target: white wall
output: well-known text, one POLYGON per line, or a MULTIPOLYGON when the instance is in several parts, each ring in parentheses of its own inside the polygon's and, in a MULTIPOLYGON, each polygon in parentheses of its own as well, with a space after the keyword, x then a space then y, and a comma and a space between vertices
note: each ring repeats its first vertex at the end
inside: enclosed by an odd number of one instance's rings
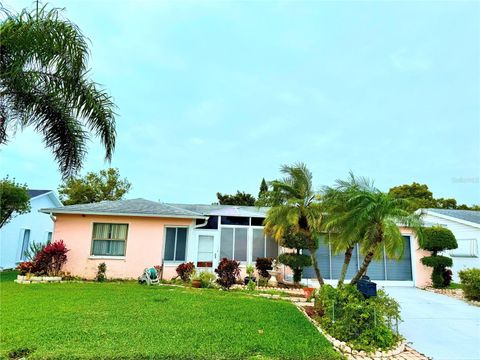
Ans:
POLYGON ((451 230, 458 241, 472 239, 476 239, 476 257, 466 257, 452 256, 449 254, 453 251, 446 251, 441 255, 450 256, 453 261, 453 265, 452 269, 454 282, 459 282, 458 272, 466 268, 480 268, 480 248, 479 250, 480 242, 480 228, 464 224, 454 221, 436 216, 430 213, 424 215, 423 219, 426 223, 442 225, 451 230))
POLYGON ((53 232, 53 222, 48 214, 39 213, 38 209, 56 207, 59 205, 53 202, 49 195, 44 195, 31 199, 31 212, 14 217, 10 222, 0 229, 0 268, 14 268, 20 260, 24 229, 30 229, 30 244, 32 241, 46 243, 48 232, 53 232))

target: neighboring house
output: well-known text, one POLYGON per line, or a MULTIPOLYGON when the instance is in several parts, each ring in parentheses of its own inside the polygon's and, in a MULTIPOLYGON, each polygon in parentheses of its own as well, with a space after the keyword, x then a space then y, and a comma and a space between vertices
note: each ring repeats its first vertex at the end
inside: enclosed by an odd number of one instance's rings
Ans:
POLYGON ((458 272, 463 269, 468 268, 480 268, 479 246, 480 240, 480 211, 464 210, 436 209, 421 209, 423 221, 430 225, 441 225, 451 230, 457 241, 458 245, 458 249, 448 250, 441 254, 452 258, 453 262, 452 272, 454 281, 459 282, 458 272))
MULTIPOLYGON (((164 264, 163 278, 171 278, 176 276, 175 268, 181 263, 192 261, 197 268, 212 270, 217 266, 220 259, 224 257, 240 261, 243 273, 246 264, 255 262, 257 257, 277 257, 281 249, 275 241, 264 234, 262 225, 268 209, 250 206, 167 204, 141 199, 131 199, 61 207, 41 210, 55 217, 54 240, 63 240, 69 250, 68 260, 64 270, 78 276, 91 279, 95 277, 99 263, 105 262, 107 266, 107 276, 111 278, 136 278, 141 274, 144 268, 164 264)), ((425 254, 418 250, 417 240, 409 229, 401 229, 405 237, 405 252, 403 258, 397 261, 384 258, 371 264, 367 274, 381 285, 391 284, 409 286, 423 286, 429 277, 428 269, 421 265, 420 259, 425 254)), ((322 240, 318 255, 321 270, 328 283, 333 281, 338 276, 343 260, 343 254, 332 254, 326 242, 322 240)), ((356 248, 351 263, 347 278, 352 276, 362 261, 362 257, 356 248)), ((313 271, 306 269, 305 280, 312 278, 313 271)), ((288 277, 288 270, 283 273, 288 277)))
POLYGON ((42 208, 51 207, 58 207, 62 205, 58 198, 52 190, 28 190, 30 201, 31 209, 29 213, 16 216, 9 222, 0 229, 0 268, 14 268, 21 261, 25 260, 23 255, 26 248, 27 249, 31 242, 44 243, 51 239, 53 230, 53 220, 47 215, 38 211, 42 208))

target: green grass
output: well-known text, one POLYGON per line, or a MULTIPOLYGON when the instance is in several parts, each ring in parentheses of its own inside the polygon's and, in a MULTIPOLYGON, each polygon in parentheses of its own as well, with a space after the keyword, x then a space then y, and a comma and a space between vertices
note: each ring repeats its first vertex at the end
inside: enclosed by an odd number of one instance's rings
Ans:
POLYGON ((338 355, 331 346, 291 303, 249 296, 243 293, 204 289, 188 289, 168 286, 148 287, 132 282, 37 284, 17 284, 13 282, 15 273, 0 273, 0 357, 8 358, 9 352, 23 348, 32 350, 27 359, 256 359, 339 359, 338 355))
POLYGON ((462 288, 461 284, 457 283, 451 282, 447 289, 462 289, 462 288))

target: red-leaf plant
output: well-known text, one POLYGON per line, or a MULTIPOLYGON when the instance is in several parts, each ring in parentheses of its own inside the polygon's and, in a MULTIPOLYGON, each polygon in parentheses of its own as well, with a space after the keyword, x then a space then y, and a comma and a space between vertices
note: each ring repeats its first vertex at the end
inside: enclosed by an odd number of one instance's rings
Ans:
POLYGON ((66 253, 69 251, 64 244, 63 240, 58 240, 60 241, 53 242, 49 244, 40 252, 36 255, 33 262, 34 264, 33 271, 38 275, 47 274, 51 276, 58 276, 62 267, 67 261, 67 257, 66 253))

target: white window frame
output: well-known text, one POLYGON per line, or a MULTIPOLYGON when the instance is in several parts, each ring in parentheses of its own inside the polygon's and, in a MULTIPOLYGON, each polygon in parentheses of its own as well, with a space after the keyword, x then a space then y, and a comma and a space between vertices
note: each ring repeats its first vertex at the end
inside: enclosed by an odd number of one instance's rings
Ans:
MULTIPOLYGON (((130 224, 125 222, 92 222, 91 239, 91 247, 89 259, 100 259, 104 258, 109 259, 109 258, 114 259, 123 259, 126 257, 127 251, 128 239, 130 228, 130 224), (94 240, 111 240, 113 239, 94 239, 94 228, 95 224, 99 224, 120 225, 127 225, 127 230, 125 239, 123 240, 125 243, 124 250, 124 255, 97 255, 93 254, 93 246, 94 240)), ((122 241, 122 240, 118 239, 114 239, 113 241, 122 241)), ((52 234, 52 240, 53 238, 53 232, 52 234)))
POLYGON ((174 225, 164 226, 164 233, 163 250, 163 254, 162 258, 165 264, 180 264, 188 261, 188 255, 190 231, 190 226, 185 225, 180 225, 178 226, 174 225), (187 229, 185 247, 185 256, 184 260, 176 260, 177 237, 178 232, 177 231, 178 228, 183 228, 187 229), (175 234, 174 255, 174 260, 166 260, 165 257, 166 241, 167 229, 171 229, 170 228, 176 230, 175 234))
POLYGON ((19 250, 18 261, 21 262, 25 261, 26 260, 24 254, 23 244, 25 233, 28 229, 29 233, 29 243, 27 247, 28 248, 29 247, 32 240, 32 230, 29 228, 22 228, 20 229, 19 250))
MULTIPOLYGON (((250 257, 250 263, 252 263, 256 261, 256 259, 253 259, 253 230, 256 229, 261 230, 263 231, 264 241, 264 257, 268 256, 266 255, 267 250, 267 234, 265 234, 263 226, 250 226, 251 232, 250 240, 251 244, 251 247, 250 245, 251 250, 249 254, 247 254, 247 259, 249 255, 250 257)), ((280 245, 272 238, 275 243, 276 243, 277 247, 277 258, 280 254, 280 245)))

